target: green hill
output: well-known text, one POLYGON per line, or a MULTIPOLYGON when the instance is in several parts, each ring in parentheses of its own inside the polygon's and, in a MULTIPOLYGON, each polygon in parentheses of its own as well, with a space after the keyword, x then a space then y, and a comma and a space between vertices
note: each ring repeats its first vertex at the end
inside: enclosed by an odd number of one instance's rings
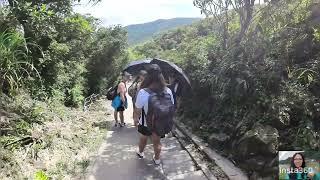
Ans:
POLYGON ((130 45, 137 44, 149 39, 154 35, 160 32, 175 28, 177 27, 191 24, 196 21, 198 21, 202 18, 175 18, 171 19, 160 19, 155 21, 142 24, 140 24, 130 25, 125 27, 128 32, 128 41, 130 45))

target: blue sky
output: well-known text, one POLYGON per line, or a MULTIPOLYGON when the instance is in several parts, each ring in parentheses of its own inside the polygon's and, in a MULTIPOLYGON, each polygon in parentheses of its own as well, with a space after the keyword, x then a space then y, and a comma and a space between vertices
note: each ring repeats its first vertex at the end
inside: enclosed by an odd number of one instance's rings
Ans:
POLYGON ((178 17, 203 17, 200 12, 200 9, 193 6, 193 0, 103 0, 93 7, 92 4, 87 4, 88 0, 83 0, 85 1, 81 1, 81 5, 75 5, 74 7, 75 11, 84 14, 90 14, 97 18, 99 18, 105 26, 120 24, 124 26, 132 24, 138 24, 153 21, 159 19, 166 19, 178 17))

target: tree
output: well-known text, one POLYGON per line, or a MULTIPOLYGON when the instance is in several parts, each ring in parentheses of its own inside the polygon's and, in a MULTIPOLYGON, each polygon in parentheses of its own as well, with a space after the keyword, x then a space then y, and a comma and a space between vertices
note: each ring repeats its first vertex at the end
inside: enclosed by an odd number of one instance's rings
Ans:
POLYGON ((126 38, 127 39, 126 32, 123 28, 119 26, 107 28, 99 28, 91 45, 93 53, 87 65, 88 72, 87 74, 88 94, 96 93, 100 93, 107 86, 113 85, 113 84, 118 77, 122 67, 127 63, 128 59, 128 54, 124 51, 127 46, 126 38))
MULTIPOLYGON (((257 0, 194 0, 193 2, 196 7, 200 8, 202 13, 203 13, 208 17, 212 15, 215 19, 222 27, 223 41, 224 39, 223 45, 226 49, 226 41, 229 36, 228 28, 230 21, 233 17, 232 15, 230 16, 234 10, 236 12, 239 18, 240 30, 236 38, 234 43, 239 44, 242 40, 251 23, 255 13, 254 8, 257 4, 260 5, 261 4, 260 0, 257 2, 257 0)), ((268 1, 266 0, 263 5, 266 6, 268 5, 268 1)))
MULTIPOLYGON (((25 45, 28 51, 28 55, 34 66, 38 71, 41 77, 42 81, 33 77, 31 82, 25 83, 32 94, 36 97, 40 97, 38 92, 43 92, 51 97, 56 97, 62 101, 68 106, 77 106, 82 103, 83 96, 90 92, 98 92, 97 89, 101 89, 99 84, 108 85, 102 82, 102 78, 112 79, 123 64, 127 60, 127 56, 124 50, 126 46, 126 36, 124 30, 120 27, 108 29, 99 28, 98 20, 89 16, 84 16, 73 12, 72 7, 74 3, 79 3, 79 0, 68 0, 64 1, 56 0, 10 0, 5 6, 8 11, 3 18, 0 18, 1 30, 4 31, 16 32, 20 29, 22 38, 26 43, 21 45, 25 45), (110 63, 117 67, 113 69, 110 63), (96 76, 98 79, 91 79, 96 76)), ((100 1, 90 1, 90 3, 96 3, 100 1)))

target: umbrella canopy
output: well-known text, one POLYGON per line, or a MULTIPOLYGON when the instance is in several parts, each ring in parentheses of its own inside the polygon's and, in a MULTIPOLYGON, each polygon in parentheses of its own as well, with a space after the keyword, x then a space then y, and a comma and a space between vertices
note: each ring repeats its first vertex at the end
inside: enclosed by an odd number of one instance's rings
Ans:
MULTIPOLYGON (((180 67, 179 67, 175 64, 166 60, 158 59, 156 58, 150 61, 151 64, 155 64, 159 65, 162 71, 165 76, 175 76, 179 84, 178 88, 181 88, 177 91, 183 93, 187 91, 191 90, 191 84, 189 79, 180 67)), ((178 93, 177 95, 179 95, 178 93)))
POLYGON ((133 75, 137 75, 142 70, 146 70, 150 64, 155 64, 159 65, 161 69, 164 76, 167 77, 175 77, 178 82, 178 87, 177 94, 178 96, 185 93, 189 92, 191 89, 191 84, 189 79, 183 71, 182 69, 172 62, 169 62, 169 61, 156 58, 152 59, 149 58, 145 59, 133 61, 126 65, 126 66, 123 71, 129 73, 133 75))
POLYGON ((129 62, 131 63, 127 64, 123 71, 126 72, 127 72, 133 75, 137 75, 140 71, 141 70, 145 70, 146 68, 145 66, 149 64, 150 64, 150 63, 152 59, 148 58, 146 59, 145 59, 129 62))

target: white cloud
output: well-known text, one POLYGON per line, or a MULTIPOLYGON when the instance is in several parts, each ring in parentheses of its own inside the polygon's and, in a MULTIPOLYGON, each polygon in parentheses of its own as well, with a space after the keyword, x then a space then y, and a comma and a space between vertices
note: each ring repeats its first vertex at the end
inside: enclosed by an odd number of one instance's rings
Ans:
POLYGON ((90 14, 97 18, 101 18, 105 25, 120 24, 124 25, 143 23, 151 21, 158 19, 165 19, 177 17, 201 17, 200 10, 193 6, 192 0, 103 0, 99 3, 97 5, 93 6, 87 3, 87 0, 81 3, 82 5, 75 5, 75 11, 84 14, 90 14))

